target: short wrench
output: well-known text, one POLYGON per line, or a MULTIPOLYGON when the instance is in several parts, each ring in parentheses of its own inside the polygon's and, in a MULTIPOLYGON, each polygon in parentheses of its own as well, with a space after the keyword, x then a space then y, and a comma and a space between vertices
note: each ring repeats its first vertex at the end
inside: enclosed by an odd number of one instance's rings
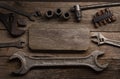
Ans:
POLYGON ((120 47, 120 41, 112 40, 105 37, 100 33, 95 33, 90 37, 94 38, 91 40, 99 45, 107 44, 115 46, 120 47), (95 38, 97 39, 94 39, 95 38))
POLYGON ((26 42, 19 40, 17 41, 4 43, 0 43, 0 48, 13 47, 19 48, 23 48, 24 47, 24 43, 26 42))
POLYGON ((26 74, 31 68, 37 67, 41 67, 46 66, 44 67, 59 66, 86 66, 90 67, 96 71, 101 71, 107 67, 109 65, 107 64, 102 64, 102 65, 98 63, 97 59, 99 55, 101 55, 105 53, 100 51, 95 51, 93 52, 89 55, 85 57, 43 57, 29 56, 24 53, 20 51, 19 51, 15 53, 10 57, 9 61, 10 60, 12 60, 17 58, 18 59, 21 61, 21 65, 20 69, 19 69, 12 73, 14 73, 20 75, 26 74))

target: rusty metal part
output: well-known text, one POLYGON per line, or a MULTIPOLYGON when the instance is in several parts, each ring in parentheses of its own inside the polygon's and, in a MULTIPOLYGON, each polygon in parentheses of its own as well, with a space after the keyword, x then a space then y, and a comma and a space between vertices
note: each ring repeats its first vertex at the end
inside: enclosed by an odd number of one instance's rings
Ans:
POLYGON ((0 8, 2 8, 8 10, 12 12, 14 12, 20 15, 27 17, 29 20, 34 21, 35 19, 33 15, 29 13, 23 11, 15 8, 6 4, 2 3, 0 3, 0 8))
POLYGON ((45 14, 46 18, 51 19, 49 18, 53 18, 54 14, 55 13, 51 10, 48 10, 48 12, 47 10, 45 14))
POLYGON ((42 57, 28 56, 24 53, 20 51, 19 51, 15 53, 10 57, 10 61, 11 60, 18 58, 21 62, 21 68, 15 71, 14 73, 17 74, 22 75, 27 73, 31 68, 38 67, 42 67, 46 66, 44 67, 59 66, 79 66, 77 67, 82 66, 87 66, 91 68, 96 71, 101 71, 105 69, 108 65, 109 64, 102 64, 101 66, 100 62, 99 64, 97 60, 98 56, 104 54, 104 52, 99 51, 95 51, 93 52, 89 55, 85 57, 46 57, 44 58, 42 57))
POLYGON ((25 30, 18 29, 17 20, 17 16, 15 14, 11 13, 6 14, 0 13, 0 20, 5 26, 7 30, 10 34, 11 36, 16 37, 23 35, 25 32, 25 30))
POLYGON ((58 17, 62 15, 62 10, 59 8, 58 7, 55 11, 55 13, 58 17))
POLYGON ((27 26, 27 22, 23 19, 18 19, 17 22, 18 26, 24 27, 27 26))
POLYGON ((93 23, 95 27, 97 27, 108 24, 109 23, 115 22, 116 20, 116 18, 110 10, 111 9, 105 8, 104 10, 100 10, 100 11, 96 13, 92 20, 93 23))
POLYGON ((38 10, 37 10, 32 14, 36 17, 40 17, 41 16, 41 12, 38 10))
POLYGON ((15 41, 4 43, 0 43, 0 48, 15 47, 18 48, 23 48, 25 44, 25 42, 21 40, 17 40, 19 41, 15 41))
POLYGON ((120 47, 120 41, 112 40, 105 37, 100 33, 95 33, 90 37, 94 38, 91 40, 99 45, 107 44, 112 45, 118 47, 120 47))
POLYGON ((76 19, 78 22, 80 21, 82 17, 82 12, 81 14, 82 10, 81 12, 81 6, 79 5, 75 5, 72 9, 72 11, 74 11, 76 19))
POLYGON ((111 7, 120 6, 120 3, 118 2, 116 3, 110 3, 96 4, 88 5, 84 6, 76 5, 71 8, 71 12, 72 11, 75 13, 76 19, 79 23, 82 17, 82 11, 87 10, 99 8, 111 7))
POLYGON ((62 14, 63 19, 65 20, 69 20, 70 19, 70 15, 69 12, 66 12, 62 14))

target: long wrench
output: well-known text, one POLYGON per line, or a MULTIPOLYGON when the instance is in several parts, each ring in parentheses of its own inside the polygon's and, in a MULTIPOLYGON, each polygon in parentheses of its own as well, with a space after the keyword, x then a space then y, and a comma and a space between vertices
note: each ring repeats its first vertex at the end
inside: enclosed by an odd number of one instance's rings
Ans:
POLYGON ((97 39, 93 39, 91 40, 99 45, 107 44, 115 46, 120 47, 120 41, 112 40, 105 37, 100 33, 95 33, 90 37, 95 38, 97 39))
POLYGON ((48 57, 42 58, 44 57, 39 57, 29 56, 24 53, 20 51, 19 51, 15 53, 10 57, 10 60, 16 59, 16 58, 20 60, 21 61, 21 65, 20 69, 19 69, 12 73, 14 73, 20 75, 26 74, 31 68, 37 67, 41 67, 46 66, 46 67, 57 66, 86 66, 90 67, 94 70, 97 71, 101 71, 107 67, 109 65, 107 64, 102 64, 102 65, 98 63, 97 59, 99 55, 101 55, 105 53, 100 51, 95 51, 93 52, 89 55, 85 57, 48 57))
POLYGON ((2 3, 0 3, 0 8, 2 8, 16 13, 24 16, 28 18, 29 20, 34 21, 34 16, 31 14, 18 9, 10 6, 6 4, 2 3))
POLYGON ((19 40, 17 41, 4 43, 0 43, 0 48, 13 47, 19 48, 23 48, 24 47, 24 43, 26 42, 19 40))

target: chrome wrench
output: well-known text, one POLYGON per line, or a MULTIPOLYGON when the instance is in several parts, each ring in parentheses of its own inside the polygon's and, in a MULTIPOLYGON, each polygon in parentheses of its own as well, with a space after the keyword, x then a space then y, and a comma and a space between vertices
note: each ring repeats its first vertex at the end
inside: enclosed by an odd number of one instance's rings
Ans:
POLYGON ((29 56, 24 53, 20 51, 19 51, 15 53, 10 57, 10 60, 16 59, 16 58, 20 60, 21 61, 21 65, 20 69, 19 69, 12 73, 14 73, 20 75, 26 74, 31 68, 37 67, 41 67, 46 66, 44 67, 59 66, 79 66, 77 67, 82 66, 87 66, 91 68, 96 71, 101 71, 105 69, 108 65, 109 64, 102 64, 102 65, 98 63, 97 59, 99 55, 101 55, 105 53, 100 51, 95 51, 93 52, 89 55, 85 57, 42 57, 36 56, 38 57, 34 56, 29 56))
POLYGON ((90 37, 94 38, 91 40, 99 45, 107 44, 115 46, 120 47, 120 41, 112 40, 105 37, 100 33, 95 33, 90 37), (94 39, 95 38, 97 39, 94 39))

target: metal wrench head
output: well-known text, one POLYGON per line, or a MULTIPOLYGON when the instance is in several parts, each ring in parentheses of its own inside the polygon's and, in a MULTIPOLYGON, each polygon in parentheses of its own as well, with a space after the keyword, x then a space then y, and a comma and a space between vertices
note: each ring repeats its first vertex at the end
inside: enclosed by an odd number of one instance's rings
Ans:
POLYGON ((94 65, 88 65, 91 67, 95 70, 97 71, 101 71, 106 68, 107 68, 108 64, 109 63, 103 64, 101 64, 97 61, 99 56, 103 55, 105 53, 100 51, 96 50, 98 51, 94 51, 90 56, 93 56, 94 60, 93 63, 94 61, 94 65))
POLYGON ((91 37, 92 37, 92 40, 93 42, 99 44, 97 45, 101 45, 105 43, 106 38, 100 33, 93 33, 91 37))
POLYGON ((20 40, 19 39, 16 43, 16 46, 19 48, 23 48, 25 43, 24 41, 20 40))
POLYGON ((26 61, 24 56, 26 56, 25 53, 24 53, 20 51, 17 52, 10 57, 9 60, 18 59, 21 61, 21 67, 17 70, 12 73, 19 74, 21 74, 22 75, 26 73, 29 69, 27 69, 26 65, 26 61))

